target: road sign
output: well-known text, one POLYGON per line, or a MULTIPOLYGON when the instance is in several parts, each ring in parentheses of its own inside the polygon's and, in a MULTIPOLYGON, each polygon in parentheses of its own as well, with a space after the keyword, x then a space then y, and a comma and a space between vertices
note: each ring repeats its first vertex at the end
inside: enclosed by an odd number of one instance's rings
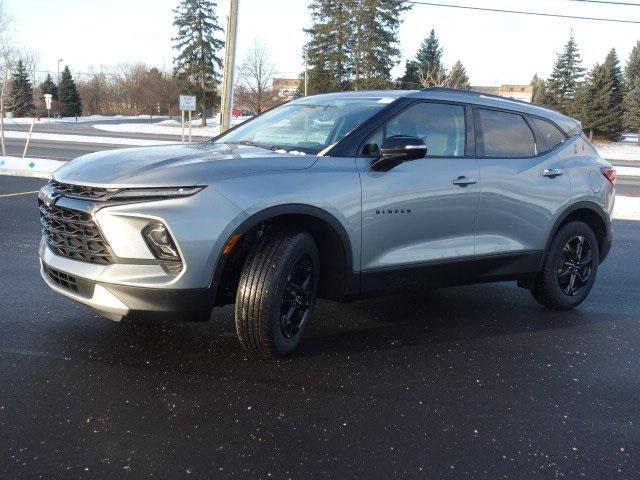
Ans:
POLYGON ((186 95, 180 95, 179 98, 179 102, 180 110, 187 111, 195 111, 196 109, 196 96, 186 95))
POLYGON ((45 103, 46 105, 46 109, 49 110, 51 109, 52 98, 52 94, 44 94, 45 103))

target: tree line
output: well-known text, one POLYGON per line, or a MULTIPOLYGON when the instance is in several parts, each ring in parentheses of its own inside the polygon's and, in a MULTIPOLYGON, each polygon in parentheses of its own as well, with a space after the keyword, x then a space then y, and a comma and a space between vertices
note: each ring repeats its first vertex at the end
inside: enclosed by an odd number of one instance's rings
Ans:
POLYGON ((533 102, 545 106, 555 109, 580 120, 591 138, 595 136, 617 140, 625 129, 640 129, 640 41, 634 46, 623 72, 616 49, 611 49, 602 63, 596 63, 588 73, 582 66, 581 54, 572 33, 564 48, 557 56, 551 76, 547 79, 534 78, 532 82, 533 88, 533 102))
POLYGON ((402 0, 314 0, 308 5, 313 26, 305 30, 309 38, 302 53, 307 66, 307 93, 314 94, 337 91, 403 88, 417 88, 437 85, 468 89, 469 81, 465 68, 459 60, 448 73, 442 61, 443 50, 433 29, 420 46, 415 59, 407 61, 404 75, 398 79, 392 79, 391 71, 399 62, 398 33, 403 13, 411 9, 411 5, 402 0))

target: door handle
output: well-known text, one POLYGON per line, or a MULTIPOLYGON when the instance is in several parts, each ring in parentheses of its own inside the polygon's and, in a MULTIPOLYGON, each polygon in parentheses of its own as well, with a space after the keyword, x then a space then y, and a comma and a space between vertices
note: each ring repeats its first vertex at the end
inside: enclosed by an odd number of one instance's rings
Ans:
POLYGON ((453 184, 461 187, 465 187, 469 185, 472 185, 477 183, 477 179, 473 178, 468 178, 465 176, 460 176, 452 181, 453 184))
POLYGON ((541 173, 542 176, 549 178, 555 178, 564 174, 563 170, 557 169, 552 169, 546 168, 548 169, 544 169, 541 173))

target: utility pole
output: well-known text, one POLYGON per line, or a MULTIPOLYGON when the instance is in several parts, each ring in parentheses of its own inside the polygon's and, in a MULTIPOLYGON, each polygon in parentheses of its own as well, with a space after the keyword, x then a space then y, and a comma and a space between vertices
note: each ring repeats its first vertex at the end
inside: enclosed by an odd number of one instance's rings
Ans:
POLYGON ((308 96, 308 55, 306 50, 305 48, 304 55, 305 66, 304 79, 304 97, 308 96))
POLYGON ((61 95, 60 82, 60 64, 63 60, 64 59, 59 59, 57 63, 57 78, 58 90, 57 94, 58 98, 58 115, 62 116, 61 115, 61 101, 60 99, 61 95))
POLYGON ((230 8, 227 27, 227 36, 226 40, 223 77, 223 90, 221 114, 221 133, 229 129, 231 124, 231 118, 233 99, 233 81, 235 65, 235 54, 238 16, 239 0, 230 0, 230 8))

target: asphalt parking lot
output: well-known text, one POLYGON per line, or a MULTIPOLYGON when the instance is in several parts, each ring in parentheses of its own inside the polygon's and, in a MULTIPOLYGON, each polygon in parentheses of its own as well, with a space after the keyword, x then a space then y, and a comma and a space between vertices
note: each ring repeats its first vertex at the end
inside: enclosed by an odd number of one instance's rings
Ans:
POLYGON ((640 478, 640 222, 615 221, 615 245, 588 300, 574 312, 550 313, 538 306, 527 292, 511 284, 493 284, 408 293, 342 305, 322 301, 300 352, 288 360, 266 363, 248 358, 235 338, 232 308, 218 309, 209 323, 113 323, 49 291, 39 278, 37 256, 40 229, 34 193, 45 181, 0 176, 0 446, 0 479, 64 478, 144 478, 367 479, 412 478, 421 479, 640 478))

